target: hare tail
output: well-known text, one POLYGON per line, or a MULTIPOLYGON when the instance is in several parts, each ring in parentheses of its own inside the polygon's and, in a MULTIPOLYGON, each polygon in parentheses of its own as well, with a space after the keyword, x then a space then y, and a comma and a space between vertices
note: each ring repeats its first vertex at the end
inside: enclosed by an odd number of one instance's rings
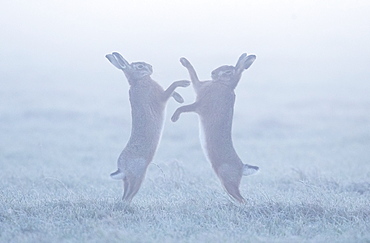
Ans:
POLYGON ((113 179, 119 180, 124 179, 125 176, 123 172, 119 169, 116 169, 118 170, 110 174, 110 177, 113 179))
POLYGON ((255 174, 259 171, 259 167, 258 166, 254 166, 246 164, 244 164, 243 169, 243 176, 247 176, 255 174))

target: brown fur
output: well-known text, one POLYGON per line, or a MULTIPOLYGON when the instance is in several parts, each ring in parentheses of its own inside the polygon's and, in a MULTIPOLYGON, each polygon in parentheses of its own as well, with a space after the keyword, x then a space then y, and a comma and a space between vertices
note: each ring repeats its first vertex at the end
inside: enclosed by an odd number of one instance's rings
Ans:
POLYGON ((176 110, 171 119, 174 122, 178 120, 181 113, 186 112, 195 112, 199 115, 204 136, 204 146, 206 154, 223 186, 231 197, 240 202, 246 201, 241 195, 239 189, 240 182, 243 175, 252 174, 258 171, 258 167, 245 164, 244 165, 234 149, 231 135, 233 114, 235 99, 235 95, 234 90, 240 80, 242 72, 250 66, 254 61, 256 57, 253 55, 248 56, 244 53, 239 59, 236 66, 222 66, 216 69, 212 73, 212 80, 208 81, 200 82, 193 67, 187 59, 181 58, 180 60, 183 66, 187 68, 196 94, 196 101, 192 104, 180 107, 176 110))
POLYGON ((168 89, 164 90, 158 83, 151 79, 152 69, 151 65, 143 62, 138 62, 129 64, 119 53, 114 53, 106 56, 111 63, 125 73, 130 85, 129 96, 131 107, 132 121, 131 136, 126 146, 120 155, 117 162, 118 170, 110 175, 115 179, 122 179, 124 184, 124 189, 123 200, 129 203, 139 190, 149 164, 152 160, 158 145, 160 139, 163 126, 165 109, 167 100, 172 96, 178 101, 182 102, 182 97, 173 91, 178 87, 186 87, 190 85, 190 81, 177 81, 171 84, 168 89))

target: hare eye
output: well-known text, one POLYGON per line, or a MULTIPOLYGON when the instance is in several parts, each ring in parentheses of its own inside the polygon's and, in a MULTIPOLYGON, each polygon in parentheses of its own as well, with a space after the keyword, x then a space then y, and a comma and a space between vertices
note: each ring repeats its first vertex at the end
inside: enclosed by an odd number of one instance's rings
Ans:
POLYGON ((226 71, 225 73, 229 75, 232 74, 232 71, 230 70, 226 71))
POLYGON ((141 64, 137 65, 138 70, 139 69, 142 69, 144 66, 141 64))

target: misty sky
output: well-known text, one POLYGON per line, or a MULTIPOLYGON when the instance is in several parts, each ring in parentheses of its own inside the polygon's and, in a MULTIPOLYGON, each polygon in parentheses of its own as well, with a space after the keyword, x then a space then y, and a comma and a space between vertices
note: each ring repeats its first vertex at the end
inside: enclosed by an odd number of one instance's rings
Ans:
POLYGON ((187 57, 195 66, 201 79, 208 79, 212 70, 223 64, 234 64, 241 53, 246 52, 256 54, 257 60, 250 75, 253 79, 265 84, 274 82, 291 83, 318 83, 356 85, 362 90, 369 87, 370 68, 370 2, 365 0, 293 1, 275 1, 271 0, 259 1, 211 1, 207 0, 181 1, 121 1, 115 0, 94 1, 64 0, 40 1, 6 0, 1 3, 0 16, 1 43, 0 48, 0 76, 2 89, 21 87, 59 87, 99 82, 103 79, 118 79, 117 74, 103 56, 107 53, 118 51, 130 61, 146 61, 154 66, 154 78, 166 84, 173 80, 186 78, 185 73, 178 60, 182 56, 187 57))

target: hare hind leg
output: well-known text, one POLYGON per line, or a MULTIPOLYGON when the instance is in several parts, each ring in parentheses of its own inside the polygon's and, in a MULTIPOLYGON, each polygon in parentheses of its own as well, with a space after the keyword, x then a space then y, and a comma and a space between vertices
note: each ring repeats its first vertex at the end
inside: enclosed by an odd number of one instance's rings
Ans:
POLYGON ((147 161, 145 159, 141 158, 137 158, 137 159, 126 160, 124 166, 126 171, 126 175, 124 179, 124 189, 123 200, 129 203, 136 194, 140 188, 141 184, 145 177, 147 165, 147 161))
POLYGON ((140 177, 136 177, 130 180, 130 181, 127 188, 127 192, 126 194, 126 189, 125 187, 125 192, 123 198, 124 201, 131 202, 134 196, 136 195, 140 188, 144 178, 144 176, 140 177))
POLYGON ((241 203, 245 203, 245 199, 241 196, 239 188, 240 183, 242 176, 242 171, 238 168, 233 167, 226 165, 222 166, 221 165, 217 172, 217 174, 224 188, 229 195, 234 199, 241 203))
POLYGON ((130 192, 131 188, 130 183, 132 181, 125 179, 123 181, 124 187, 124 191, 123 195, 122 200, 128 203, 130 203, 130 201, 128 199, 128 195, 130 192))
POLYGON ((246 202, 245 200, 240 193, 239 186, 240 185, 230 184, 223 184, 224 187, 227 192, 232 198, 236 200, 240 203, 244 203, 246 202))

